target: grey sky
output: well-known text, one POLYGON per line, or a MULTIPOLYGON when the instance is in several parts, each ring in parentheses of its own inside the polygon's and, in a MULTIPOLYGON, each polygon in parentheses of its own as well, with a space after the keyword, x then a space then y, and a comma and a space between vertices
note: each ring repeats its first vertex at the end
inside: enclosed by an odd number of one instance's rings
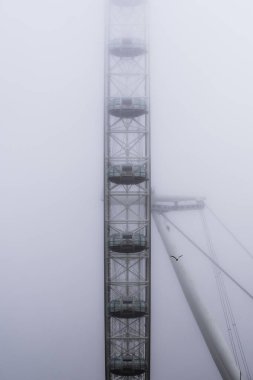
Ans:
MULTIPOLYGON (((0 97, 1 101, 0 124, 1 191, 0 288, 1 309, 0 324, 0 376, 1 380, 100 380, 104 377, 103 321, 103 112, 104 0, 68 1, 0 0, 0 97)), ((150 0, 152 141, 152 184, 158 194, 198 194, 206 196, 210 204, 252 251, 253 193, 252 166, 253 90, 253 2, 244 0, 182 1, 150 0)), ((219 377, 181 293, 154 226, 153 232, 152 293, 152 379, 213 380, 219 377)), ((215 245, 224 265, 252 292, 253 264, 224 234, 210 218, 215 245)), ((185 243, 177 240, 192 262, 192 271, 205 299, 225 329, 212 274, 206 262, 185 243)), ((253 305, 238 289, 227 283, 239 328, 252 372, 253 340, 252 328, 253 305)), ((204 242, 197 227, 201 227, 195 215, 180 216, 175 219, 204 246, 204 242)))

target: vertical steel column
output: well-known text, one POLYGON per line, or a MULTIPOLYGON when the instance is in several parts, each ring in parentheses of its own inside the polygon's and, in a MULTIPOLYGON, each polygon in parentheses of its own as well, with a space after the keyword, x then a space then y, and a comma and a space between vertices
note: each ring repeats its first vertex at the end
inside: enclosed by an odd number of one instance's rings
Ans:
POLYGON ((105 81, 104 188, 104 249, 105 287, 105 363, 107 380, 128 379, 150 380, 150 375, 150 226, 151 222, 150 209, 150 123, 149 92, 149 69, 147 27, 146 22, 147 2, 143 0, 109 0, 108 9, 108 21, 105 54, 105 81))

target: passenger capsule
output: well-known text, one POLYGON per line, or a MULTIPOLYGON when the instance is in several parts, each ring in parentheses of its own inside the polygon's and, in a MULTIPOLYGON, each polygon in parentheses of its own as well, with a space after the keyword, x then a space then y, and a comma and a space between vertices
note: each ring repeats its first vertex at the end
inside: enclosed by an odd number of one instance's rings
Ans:
POLYGON ((118 233, 112 234, 109 238, 109 247, 111 251, 122 253, 135 253, 140 252, 148 248, 147 245, 147 239, 145 235, 136 233, 134 234, 126 232, 122 234, 118 233))
POLYGON ((111 373, 112 373, 119 376, 136 376, 140 375, 146 371, 147 369, 147 364, 145 360, 146 359, 133 357, 132 355, 125 355, 120 357, 116 357, 111 359, 110 368, 111 373))
POLYGON ((111 98, 109 101, 108 109, 110 114, 113 116, 121 118, 135 118, 147 114, 148 110, 146 99, 147 98, 135 97, 123 97, 121 98, 111 98))
POLYGON ((113 300, 109 303, 109 314, 114 317, 121 318, 139 318, 145 316, 147 313, 147 305, 144 301, 138 300, 136 300, 131 297, 125 297, 125 298, 113 300))
POLYGON ((127 185, 136 185, 141 183, 147 180, 147 176, 146 169, 145 165, 136 165, 126 164, 124 165, 113 165, 109 167, 108 173, 108 177, 110 181, 116 184, 127 185))
POLYGON ((140 40, 127 38, 122 38, 124 39, 116 39, 112 41, 109 45, 109 49, 110 53, 118 57, 131 58, 139 56, 145 54, 146 50, 146 48, 144 42, 140 40))
POLYGON ((125 6, 130 7, 139 5, 145 2, 143 1, 145 0, 112 0, 115 5, 120 6, 125 6))

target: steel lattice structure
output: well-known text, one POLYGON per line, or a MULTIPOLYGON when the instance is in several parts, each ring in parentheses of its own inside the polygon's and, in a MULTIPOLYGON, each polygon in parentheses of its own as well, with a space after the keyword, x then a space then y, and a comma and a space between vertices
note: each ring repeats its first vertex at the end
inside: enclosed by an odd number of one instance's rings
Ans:
POLYGON ((105 363, 107 380, 126 379, 148 380, 150 376, 150 227, 151 220, 150 207, 150 128, 148 43, 146 23, 147 2, 143 0, 110 0, 108 6, 108 15, 105 57, 105 123, 104 176, 104 198, 105 202, 104 219, 105 299, 105 363))

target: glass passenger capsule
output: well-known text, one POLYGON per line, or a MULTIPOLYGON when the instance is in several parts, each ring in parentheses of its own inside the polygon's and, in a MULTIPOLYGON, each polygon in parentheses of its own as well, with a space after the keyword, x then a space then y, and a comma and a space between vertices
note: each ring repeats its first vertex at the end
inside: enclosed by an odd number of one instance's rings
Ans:
POLYGON ((112 234, 109 238, 109 247, 111 251, 122 253, 133 253, 140 252, 146 249, 147 249, 147 238, 142 234, 136 233, 134 234, 126 232, 121 234, 119 233, 112 234))
POLYGON ((140 5, 140 4, 144 3, 144 0, 112 0, 115 5, 122 6, 128 6, 128 7, 140 5))
POLYGON ((124 356, 112 358, 110 364, 110 370, 113 374, 121 376, 136 376, 140 375, 146 371, 147 369, 147 364, 145 360, 146 359, 133 357, 132 355, 124 355, 124 356))
POLYGON ((116 39, 110 42, 109 47, 109 49, 110 53, 114 55, 119 57, 130 58, 138 56, 145 54, 146 50, 146 48, 144 42, 140 40, 128 38, 124 38, 120 39, 116 39))
POLYGON ((147 313, 147 304, 143 301, 134 299, 131 297, 125 297, 125 298, 113 300, 109 303, 109 312, 111 316, 119 318, 137 318, 145 316, 147 313))
POLYGON ((148 110, 146 99, 147 98, 137 97, 120 97, 116 98, 111 98, 108 105, 109 113, 113 116, 121 118, 134 118, 147 114, 148 110))
POLYGON ((110 181, 116 184, 129 185, 139 184, 147 180, 147 174, 145 165, 136 165, 126 164, 124 165, 114 165, 109 167, 108 173, 108 177, 110 181))

